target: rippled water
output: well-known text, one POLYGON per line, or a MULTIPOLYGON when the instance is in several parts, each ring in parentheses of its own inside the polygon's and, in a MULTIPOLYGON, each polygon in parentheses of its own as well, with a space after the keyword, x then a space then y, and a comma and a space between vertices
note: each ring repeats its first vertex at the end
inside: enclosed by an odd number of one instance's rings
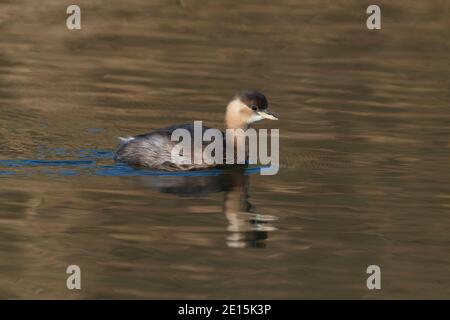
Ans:
POLYGON ((450 298, 450 169, 450 68, 449 3, 445 1, 382 1, 382 31, 368 31, 365 25, 367 1, 208 1, 78 0, 82 13, 82 31, 68 31, 65 26, 66 3, 54 0, 36 1, 1 1, 0 15, 0 298, 450 298), (111 156, 117 144, 117 137, 142 133, 169 124, 203 120, 210 126, 222 126, 225 103, 236 90, 250 87, 264 91, 280 120, 276 123, 263 122, 256 127, 280 128, 280 172, 274 176, 260 176, 257 168, 241 172, 217 172, 169 175, 133 169, 113 162, 111 156), (82 291, 66 290, 66 267, 74 263, 82 268, 82 291), (382 269, 382 291, 369 291, 366 287, 366 268, 373 263, 382 269))

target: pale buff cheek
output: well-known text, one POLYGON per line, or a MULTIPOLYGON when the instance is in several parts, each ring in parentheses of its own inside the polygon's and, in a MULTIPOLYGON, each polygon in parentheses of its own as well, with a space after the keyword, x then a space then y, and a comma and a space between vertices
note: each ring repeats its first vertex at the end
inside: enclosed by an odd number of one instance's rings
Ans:
POLYGON ((234 99, 236 100, 231 101, 227 107, 227 110, 225 120, 228 128, 245 128, 249 124, 261 120, 260 116, 255 113, 254 111, 249 108, 243 103, 238 99, 234 99))
POLYGON ((240 110, 240 116, 243 123, 249 124, 256 121, 258 120, 254 117, 257 116, 259 116, 252 111, 252 110, 247 107, 246 107, 240 110))

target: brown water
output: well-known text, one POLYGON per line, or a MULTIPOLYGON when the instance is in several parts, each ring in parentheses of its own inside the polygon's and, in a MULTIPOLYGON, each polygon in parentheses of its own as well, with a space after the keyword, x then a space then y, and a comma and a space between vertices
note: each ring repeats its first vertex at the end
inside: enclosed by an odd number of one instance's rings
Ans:
POLYGON ((77 0, 82 10, 82 31, 67 31, 65 24, 67 3, 55 0, 35 1, 10 0, 0 2, 0 298, 277 298, 450 298, 450 92, 450 5, 448 1, 377 1, 382 9, 382 31, 367 31, 365 10, 371 1, 211 1, 77 0), (201 120, 212 126, 221 126, 226 102, 236 90, 250 87, 263 91, 281 120, 276 123, 263 122, 256 127, 280 128, 280 174, 264 177, 253 172, 205 176, 151 176, 114 163, 111 158, 118 136, 132 135, 170 124, 201 120), (66 266, 78 264, 82 271, 82 291, 69 291, 66 287, 66 266), (371 291, 366 288, 366 267, 374 263, 382 267, 382 289, 371 291))

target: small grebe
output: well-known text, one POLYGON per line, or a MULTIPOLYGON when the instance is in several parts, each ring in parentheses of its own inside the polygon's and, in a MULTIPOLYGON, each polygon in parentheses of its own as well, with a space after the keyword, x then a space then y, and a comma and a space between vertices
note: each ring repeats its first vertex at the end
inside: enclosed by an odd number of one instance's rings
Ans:
MULTIPOLYGON (((177 141, 171 141, 172 134, 175 130, 180 128, 188 130, 192 136, 194 133, 194 124, 183 124, 181 125, 174 125, 152 131, 152 132, 127 138, 120 138, 121 142, 115 154, 114 159, 132 166, 143 167, 147 167, 158 170, 173 171, 202 169, 214 167, 218 167, 220 165, 202 163, 197 165, 191 160, 189 165, 181 161, 179 163, 173 160, 171 154, 172 149, 177 145, 177 141)), ((266 98, 262 93, 252 90, 248 90, 236 94, 226 107, 225 122, 226 129, 247 129, 251 123, 265 119, 278 120, 273 114, 267 111, 268 107, 268 102, 266 98)), ((203 134, 208 127, 202 126, 203 134)))

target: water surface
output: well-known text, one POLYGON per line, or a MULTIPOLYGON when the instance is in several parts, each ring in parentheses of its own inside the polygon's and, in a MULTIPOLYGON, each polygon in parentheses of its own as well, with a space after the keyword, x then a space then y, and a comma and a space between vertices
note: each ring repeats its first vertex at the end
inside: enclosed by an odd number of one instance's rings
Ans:
POLYGON ((33 1, 2 1, 0 8, 0 297, 25 299, 126 298, 232 298, 276 299, 325 298, 450 298, 450 170, 450 68, 449 3, 442 1, 378 1, 382 9, 382 31, 367 31, 365 9, 371 3, 364 1, 211 1, 77 0, 82 10, 82 31, 68 31, 65 26, 66 4, 58 0, 33 1), (258 128, 280 128, 280 172, 274 176, 260 176, 257 168, 244 172, 216 172, 188 175, 152 173, 113 163, 111 156, 118 142, 117 137, 142 133, 166 125, 202 119, 207 125, 221 127, 226 103, 236 90, 244 88, 255 88, 264 92, 281 121, 259 123, 258 128), (82 268, 82 291, 67 291, 65 269, 72 263, 82 268), (382 269, 382 291, 366 290, 366 268, 373 263, 382 269))

